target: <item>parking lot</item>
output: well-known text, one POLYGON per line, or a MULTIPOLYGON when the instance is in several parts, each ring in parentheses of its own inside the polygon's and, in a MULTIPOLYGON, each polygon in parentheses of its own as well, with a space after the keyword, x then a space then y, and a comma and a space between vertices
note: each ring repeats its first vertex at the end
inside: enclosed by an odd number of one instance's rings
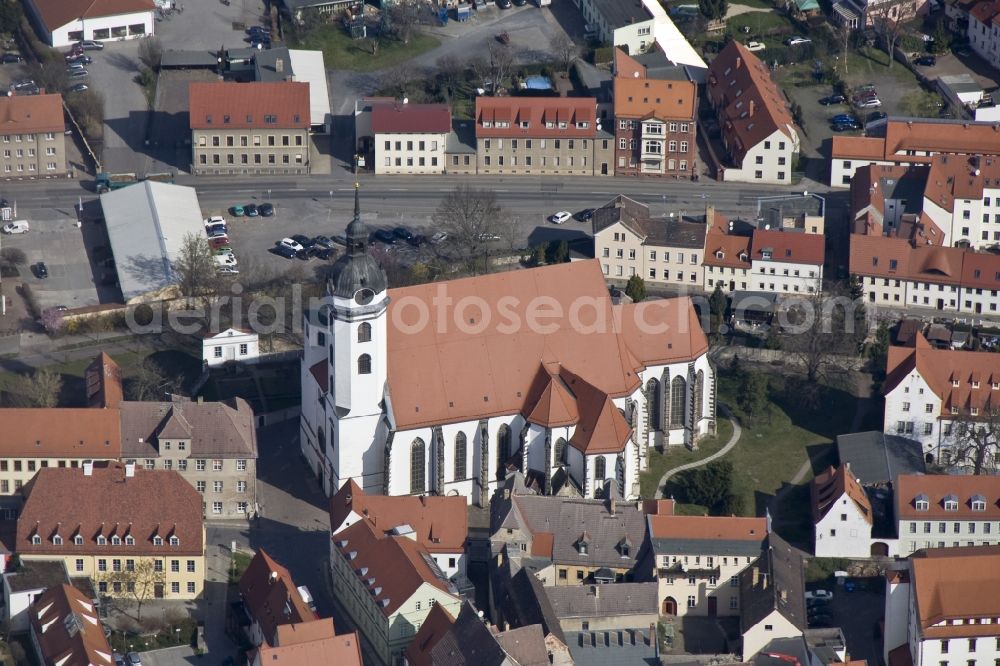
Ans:
POLYGON ((876 636, 877 623, 884 617, 885 607, 885 586, 884 579, 880 577, 853 580, 861 581, 866 589, 856 589, 852 592, 847 592, 843 587, 827 584, 824 588, 833 591, 834 597, 828 608, 832 617, 830 625, 841 629, 846 640, 848 653, 852 660, 866 660, 872 666, 882 663, 882 642, 880 636, 876 636))

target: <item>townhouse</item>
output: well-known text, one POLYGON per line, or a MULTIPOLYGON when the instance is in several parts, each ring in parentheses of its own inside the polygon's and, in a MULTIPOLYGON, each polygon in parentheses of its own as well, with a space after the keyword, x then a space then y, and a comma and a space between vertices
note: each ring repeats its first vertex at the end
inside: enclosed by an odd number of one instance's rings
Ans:
POLYGON ((308 83, 288 81, 239 83, 218 81, 191 83, 189 87, 189 127, 191 131, 192 159, 192 174, 197 175, 239 174, 246 175, 290 175, 310 173, 310 96, 308 83))
MULTIPOLYGON (((850 183, 850 224, 852 234, 869 235, 885 235, 909 240, 916 245, 947 245, 945 228, 950 231, 951 227, 950 221, 942 228, 932 221, 929 215, 921 215, 927 203, 924 198, 929 169, 927 165, 908 166, 877 164, 858 166, 850 183)), ((948 220, 944 215, 938 218, 948 220)))
POLYGON ((594 212, 592 222, 596 257, 601 261, 604 276, 625 280, 636 274, 649 283, 699 291, 703 282, 702 251, 705 244, 706 224, 667 217, 651 218, 648 206, 623 195, 620 195, 594 212))
POLYGON ((728 160, 720 168, 720 179, 726 181, 768 184, 790 184, 800 148, 799 135, 784 97, 774 81, 767 66, 739 40, 731 40, 712 62, 709 68, 706 90, 707 97, 717 116, 723 143, 728 153, 728 160))
POLYGON ((891 666, 963 666, 995 663, 1000 656, 1000 624, 996 619, 1000 614, 1000 580, 996 575, 1000 562, 1000 547, 982 547, 946 549, 929 549, 916 553, 900 567, 887 572, 884 645, 883 659, 891 666))
POLYGON ((367 520, 360 520, 330 536, 330 562, 333 593, 340 607, 371 646, 375 657, 382 666, 397 663, 434 606, 441 605, 453 616, 457 615, 461 604, 459 593, 411 531, 397 528, 384 533, 367 520))
POLYGON ((643 53, 653 46, 655 24, 659 21, 668 20, 661 6, 650 0, 574 0, 574 4, 578 7, 592 35, 602 42, 626 48, 629 53, 643 53))
POLYGON ((41 94, 37 95, 13 95, 0 97, 0 141, 2 178, 26 178, 61 176, 68 173, 68 165, 65 147, 65 126, 62 96, 58 94, 41 94))
POLYGON ((547 651, 553 664, 572 664, 567 635, 563 631, 543 585, 533 573, 525 568, 520 568, 515 574, 492 579, 490 588, 492 616, 500 627, 518 629, 535 625, 540 627, 547 651))
POLYGON ((200 496, 176 471, 148 471, 117 462, 87 463, 78 468, 42 468, 24 489, 24 505, 17 519, 15 550, 23 560, 62 560, 71 575, 92 577, 101 595, 122 596, 138 585, 152 587, 152 598, 191 600, 201 595, 205 576, 205 539, 200 496))
POLYGON ((550 175, 613 175, 613 136, 601 126, 597 116, 597 102, 595 98, 557 97, 482 97, 476 97, 475 126, 477 173, 481 175, 491 174, 550 175))
MULTIPOLYGON (((447 104, 414 104, 394 101, 372 102, 369 122, 371 132, 369 145, 373 146, 371 158, 376 174, 443 174, 446 166, 445 151, 449 134, 452 130, 451 111, 447 104)), ((356 126, 356 135, 363 144, 368 137, 362 136, 363 130, 356 126)))
POLYGON ((90 666, 114 666, 113 655, 94 601, 88 598, 79 590, 71 585, 63 583, 50 588, 40 595, 29 608, 31 645, 38 663, 44 666, 62 666, 68 664, 86 664, 90 666))
POLYGON ((455 495, 388 496, 367 494, 353 479, 349 479, 329 501, 331 532, 335 534, 361 520, 366 520, 383 532, 393 531, 410 536, 428 552, 436 565, 450 579, 458 575, 465 577, 467 568, 468 521, 467 504, 465 498, 455 495))
POLYGON ((615 175, 636 176, 667 176, 687 178, 697 173, 696 109, 697 85, 689 79, 685 69, 677 66, 650 67, 629 56, 620 49, 615 49, 614 78, 615 175))
POLYGON ((229 363, 242 363, 251 364, 259 362, 260 356, 259 335, 252 330, 229 328, 215 333, 206 332, 202 339, 202 362, 211 367, 221 366, 229 363))
POLYGON ((706 215, 707 228, 703 257, 704 291, 712 292, 717 286, 725 293, 750 290, 751 286, 751 278, 752 264, 750 255, 752 242, 753 228, 746 222, 735 220, 727 220, 725 216, 716 212, 710 207, 706 215))
POLYGON ((723 616, 737 616, 741 614, 739 574, 756 560, 768 535, 766 518, 660 515, 650 515, 646 517, 649 534, 652 573, 657 583, 659 607, 662 614, 681 617, 691 615, 712 617, 723 616))
POLYGON ((563 632, 596 631, 616 631, 639 628, 647 628, 659 620, 656 582, 634 582, 610 585, 568 586, 551 586, 544 589, 563 632))
POLYGON ((893 21, 907 21, 927 13, 928 0, 842 0, 833 6, 833 17, 840 23, 854 29, 861 27, 872 28, 881 18, 893 21))
POLYGON ((308 664, 312 666, 363 666, 360 643, 356 632, 338 635, 333 633, 333 622, 325 622, 320 630, 308 635, 286 637, 276 646, 264 645, 248 653, 247 666, 279 666, 299 664, 308 664))
POLYGON ((830 186, 835 187, 848 187, 857 169, 865 165, 910 166, 929 164, 934 156, 940 154, 994 156, 1000 155, 1000 123, 972 122, 955 119, 932 119, 888 118, 870 125, 865 137, 834 136, 831 143, 831 173, 830 186))
POLYGON ((817 557, 869 557, 872 553, 872 531, 874 516, 871 502, 852 471, 850 463, 844 463, 839 468, 830 467, 814 477, 810 484, 810 490, 814 531, 814 552, 817 557))
POLYGON ((289 571, 271 558, 264 549, 259 549, 239 580, 239 592, 243 610, 249 622, 246 632, 250 641, 254 646, 278 644, 278 633, 280 628, 293 629, 300 624, 304 630, 313 622, 333 623, 331 619, 320 620, 314 610, 310 608, 301 591, 294 583, 289 571))
POLYGON ((1000 3, 995 0, 981 0, 969 6, 965 15, 968 20, 968 24, 966 33, 969 45, 976 54, 995 67, 1000 63, 1000 3))
POLYGON ((895 504, 901 555, 908 555, 924 548, 953 548, 969 546, 992 546, 1000 544, 1000 477, 989 475, 899 475, 895 487, 895 504))
POLYGON ((810 294, 822 291, 823 268, 825 253, 825 238, 821 235, 763 228, 753 231, 750 254, 751 272, 751 290, 787 294, 810 294))
POLYGON ((744 661, 749 660, 773 639, 800 637, 806 628, 805 569, 799 552, 774 533, 770 533, 764 542, 758 557, 739 574, 740 604, 740 630, 742 638, 742 656, 744 661))

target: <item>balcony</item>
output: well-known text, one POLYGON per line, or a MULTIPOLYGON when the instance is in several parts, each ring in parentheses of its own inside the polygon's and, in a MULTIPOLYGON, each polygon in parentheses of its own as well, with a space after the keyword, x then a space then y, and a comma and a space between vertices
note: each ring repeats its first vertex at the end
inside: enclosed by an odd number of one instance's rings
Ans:
POLYGON ((694 576, 700 578, 714 577, 718 578, 721 576, 720 567, 710 568, 696 566, 692 567, 685 567, 682 562, 677 562, 665 567, 663 566, 658 567, 658 573, 660 577, 669 576, 694 576))

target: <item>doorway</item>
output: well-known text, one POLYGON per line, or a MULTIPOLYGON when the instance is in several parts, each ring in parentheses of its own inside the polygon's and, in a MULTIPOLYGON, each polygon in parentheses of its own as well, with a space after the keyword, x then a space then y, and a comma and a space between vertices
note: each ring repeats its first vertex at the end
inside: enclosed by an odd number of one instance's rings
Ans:
POLYGON ((717 613, 717 598, 711 596, 707 598, 708 606, 708 617, 716 617, 717 613))
POLYGON ((662 607, 662 615, 668 615, 675 616, 677 613, 677 604, 675 600, 671 597, 667 597, 663 602, 662 607))
POLYGON ((154 588, 154 598, 160 599, 164 598, 164 583, 155 583, 154 588))

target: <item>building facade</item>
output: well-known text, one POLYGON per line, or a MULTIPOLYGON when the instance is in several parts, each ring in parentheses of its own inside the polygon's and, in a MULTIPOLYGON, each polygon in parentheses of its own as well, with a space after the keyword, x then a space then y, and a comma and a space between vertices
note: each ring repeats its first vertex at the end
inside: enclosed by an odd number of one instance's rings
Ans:
POLYGON ((740 629, 742 637, 742 657, 744 661, 749 660, 774 639, 800 637, 807 627, 804 578, 805 570, 800 553, 776 534, 771 532, 765 541, 760 555, 739 574, 740 602, 740 629))
POLYGON ((4 120, 0 134, 2 178, 33 178, 63 176, 68 172, 67 159, 65 149, 65 126, 61 94, 42 94, 38 95, 17 95, 0 97, 0 115, 4 120))
POLYGON ((30 639, 37 662, 45 665, 66 664, 91 664, 95 666, 109 666, 114 663, 113 654, 104 631, 94 600, 87 598, 82 592, 71 585, 64 583, 51 587, 39 596, 29 610, 30 622, 30 639))
POLYGON ((762 229, 753 231, 751 253, 751 290, 806 295, 822 291, 823 268, 825 252, 825 238, 821 235, 762 229))
POLYGON ((443 174, 446 166, 445 151, 449 134, 452 129, 450 108, 445 104, 412 104, 393 101, 373 103, 371 113, 371 144, 374 149, 373 161, 375 174, 443 174))
POLYGON ((123 0, 119 2, 88 2, 84 0, 28 0, 25 4, 28 14, 42 39, 55 48, 66 47, 83 40, 104 41, 133 39, 154 35, 154 0, 123 0))
POLYGON ((810 485, 813 512, 814 534, 814 552, 817 557, 863 558, 872 555, 872 529, 874 517, 870 501, 847 463, 838 468, 831 467, 815 477, 810 485))
POLYGON ((993 476, 944 475, 945 476, 899 475, 895 489, 896 514, 901 555, 909 555, 919 550, 929 548, 952 548, 972 546, 995 546, 1000 544, 1000 528, 996 525, 1000 516, 1000 508, 997 503, 1000 498, 1000 478, 993 476))
POLYGON ((189 85, 190 108, 189 117, 192 145, 192 174, 197 175, 241 174, 245 175, 306 174, 310 173, 310 110, 309 83, 283 81, 242 83, 226 82, 197 82, 189 85))
POLYGON ((232 362, 249 363, 255 363, 259 358, 259 336, 254 332, 247 330, 229 328, 216 334, 208 335, 202 339, 202 348, 203 362, 210 367, 219 366, 232 362))
POLYGON ((615 0, 574 0, 574 4, 578 7, 593 36, 603 43, 608 43, 618 47, 623 47, 631 54, 644 53, 655 44, 654 34, 657 22, 667 18, 665 13, 658 3, 646 0, 624 4, 615 0))
POLYGON ((541 97, 477 97, 475 128, 478 174, 565 175, 612 175, 612 136, 601 128, 597 116, 597 102, 594 98, 541 97))

